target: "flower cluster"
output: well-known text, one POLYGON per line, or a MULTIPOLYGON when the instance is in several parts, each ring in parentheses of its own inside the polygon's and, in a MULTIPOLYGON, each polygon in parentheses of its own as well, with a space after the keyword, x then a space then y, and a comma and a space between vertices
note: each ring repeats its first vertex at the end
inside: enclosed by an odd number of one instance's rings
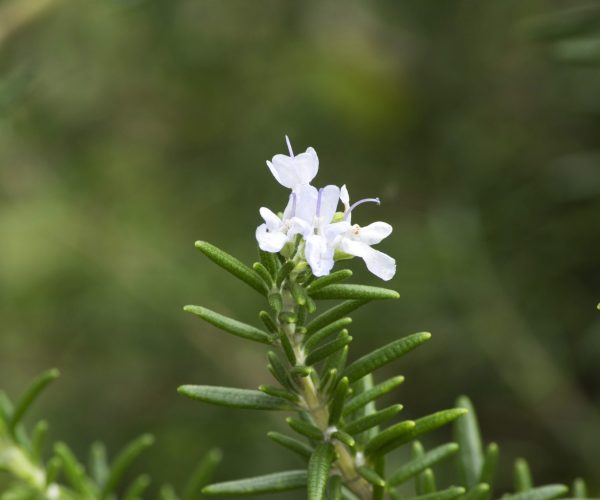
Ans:
POLYGON ((386 238, 392 231, 392 227, 384 222, 375 222, 363 227, 351 222, 353 210, 359 205, 369 202, 380 203, 378 198, 366 198, 351 204, 346 186, 329 185, 318 189, 310 184, 318 172, 319 161, 315 150, 311 147, 299 155, 294 155, 288 137, 285 136, 290 155, 277 154, 267 164, 275 179, 282 185, 291 190, 288 204, 282 214, 278 215, 266 207, 260 208, 260 214, 265 222, 256 229, 256 237, 260 248, 264 251, 274 253, 289 253, 291 248, 296 252, 294 257, 306 260, 314 276, 323 276, 330 273, 336 260, 357 256, 364 260, 369 271, 385 281, 390 280, 395 274, 396 265, 393 258, 371 247, 386 238), (343 212, 338 212, 337 208, 340 200, 343 206, 343 212), (296 246, 298 239, 301 243, 296 246))

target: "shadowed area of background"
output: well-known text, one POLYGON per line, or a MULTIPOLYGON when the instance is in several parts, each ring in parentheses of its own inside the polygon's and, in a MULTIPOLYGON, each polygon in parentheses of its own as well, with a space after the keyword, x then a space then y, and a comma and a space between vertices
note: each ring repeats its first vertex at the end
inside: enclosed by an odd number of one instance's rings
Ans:
MULTIPOLYGON (((433 331, 433 340, 380 375, 404 374, 408 380, 394 396, 404 404, 407 418, 452 405, 457 395, 467 393, 478 407, 485 438, 501 443, 504 488, 509 486, 510 463, 519 455, 530 459, 536 481, 568 482, 581 473, 599 488, 597 469, 600 458, 600 314, 595 307, 600 298, 600 8, 594 3, 531 0, 455 1, 306 2, 181 0, 77 1, 0 1, 0 386, 15 396, 37 372, 56 365, 64 374, 34 411, 50 420, 53 437, 69 441, 81 456, 93 439, 103 439, 113 451, 128 439, 148 430, 158 437, 143 466, 159 480, 180 484, 205 449, 220 444, 226 456, 218 477, 224 479, 300 466, 296 459, 266 440, 266 431, 282 426, 280 416, 220 409, 182 399, 174 389, 183 382, 254 387, 269 380, 264 349, 223 334, 180 311, 184 304, 197 303, 255 324, 263 300, 212 265, 192 247, 194 239, 206 239, 250 263, 256 259, 254 235, 260 205, 282 210, 287 194, 270 176, 264 160, 285 150, 283 133, 289 134, 297 152, 314 145, 321 160, 319 185, 347 183, 353 199, 380 195, 382 206, 361 206, 354 221, 386 220, 395 231, 379 248, 397 258, 398 273, 389 285, 402 293, 401 301, 374 305, 354 314, 354 356, 395 338, 421 330, 433 331)), ((358 261, 350 263, 358 281, 377 284, 358 261)))

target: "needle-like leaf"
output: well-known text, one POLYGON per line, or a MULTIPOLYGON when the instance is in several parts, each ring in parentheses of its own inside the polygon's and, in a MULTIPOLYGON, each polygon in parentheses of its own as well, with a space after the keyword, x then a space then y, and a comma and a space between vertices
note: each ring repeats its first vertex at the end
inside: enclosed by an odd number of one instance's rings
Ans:
POLYGON ((211 244, 203 241, 196 241, 195 246, 211 260, 218 265, 230 273, 250 286, 263 295, 266 295, 266 287, 258 274, 252 269, 231 255, 211 244))
POLYGON ((275 473, 243 479, 211 484, 203 488, 202 493, 206 495, 218 496, 235 495, 255 495, 293 490, 305 487, 307 483, 307 471, 303 469, 275 473))
POLYGON ((453 486, 449 488, 444 490, 417 496, 411 498, 411 500, 452 500, 461 496, 465 494, 465 488, 453 486))
POLYGON ((311 293, 312 299, 329 300, 371 300, 394 299, 398 299, 400 296, 398 292, 385 288, 354 284, 333 284, 319 289, 311 293))
POLYGON ((334 284, 344 280, 352 276, 352 271, 348 269, 344 269, 333 272, 328 275, 320 277, 316 279, 306 287, 307 292, 311 294, 323 288, 334 284))
POLYGON ((325 497, 326 486, 332 464, 336 455, 332 443, 321 443, 314 451, 309 461, 308 468, 307 488, 308 496, 308 500, 323 500, 325 497))
POLYGON ((450 443, 433 449, 403 464, 388 480, 388 485, 395 486, 408 480, 420 473, 426 469, 458 452, 459 448, 458 444, 454 443, 450 443))
POLYGON ((466 487, 470 489, 477 485, 480 479, 484 458, 478 422, 472 403, 467 397, 463 396, 456 400, 456 407, 465 408, 468 412, 463 418, 458 419, 454 425, 454 429, 455 439, 458 443, 460 447, 459 460, 466 487))
POLYGON ((348 415, 355 412, 368 403, 388 393, 404 382, 404 376, 398 376, 389 379, 355 396, 347 402, 344 408, 343 415, 348 415))
POLYGON ((210 450, 203 458, 193 472, 184 489, 183 496, 184 500, 191 500, 197 498, 200 494, 200 490, 211 481, 217 467, 222 459, 222 452, 218 449, 215 448, 210 450))
POLYGON ((260 391, 236 388, 200 385, 185 385, 178 388, 179 393, 193 399, 199 400, 207 403, 236 408, 262 410, 293 410, 297 408, 288 401, 280 398, 268 395, 260 391))
POLYGON ((247 339, 266 344, 271 344, 275 341, 273 336, 255 327, 228 317, 201 306, 189 305, 184 307, 184 311, 189 312, 198 316, 214 326, 234 335, 247 339))
POLYGON ((315 332, 335 321, 346 316, 351 312, 369 302, 368 300, 348 300, 329 309, 315 318, 306 326, 307 330, 307 335, 310 335, 315 332))
POLYGON ((307 459, 312 455, 313 449, 308 445, 296 439, 280 433, 276 432, 269 432, 267 435, 270 439, 284 447, 303 457, 307 459))
POLYGON ((523 492, 510 495, 506 495, 502 497, 502 500, 551 500, 565 495, 568 491, 568 487, 564 485, 554 484, 555 485, 550 485, 538 487, 523 492))
POLYGON ((11 432, 14 432, 17 426, 28 409, 35 400, 48 385, 50 383, 59 377, 60 373, 57 369, 52 369, 43 373, 37 377, 17 402, 11 415, 9 425, 11 432))
POLYGON ((389 420, 398 414, 402 409, 403 407, 400 403, 368 415, 364 416, 345 425, 342 429, 350 434, 354 435, 359 434, 365 431, 381 424, 389 420))

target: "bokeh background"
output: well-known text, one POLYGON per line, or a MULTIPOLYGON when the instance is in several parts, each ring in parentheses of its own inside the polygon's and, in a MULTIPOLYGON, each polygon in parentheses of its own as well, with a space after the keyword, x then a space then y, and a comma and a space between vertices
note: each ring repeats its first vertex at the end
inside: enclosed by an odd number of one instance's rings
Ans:
MULTIPOLYGON (((219 332, 181 311, 183 304, 197 303, 254 323, 262 299, 215 267, 192 247, 195 239, 207 239, 250 263, 256 259, 254 235, 260 205, 282 209, 287 193, 271 178, 264 161, 285 150, 283 136, 289 134, 297 151, 314 145, 322 162, 318 183, 347 183, 353 198, 381 196, 382 207, 362 206, 355 221, 386 220, 394 226, 394 234, 379 247, 397 258, 399 272, 390 284, 403 295, 398 303, 377 304, 354 314, 354 354, 422 329, 434 332, 434 340, 380 375, 404 374, 408 380, 396 395, 410 417, 451 406, 458 395, 469 394, 477 406, 486 440, 502 444, 502 488, 510 487, 511 462, 520 455, 530 459, 536 481, 569 482, 579 474, 600 488, 600 314, 595 307, 600 298, 600 4, 596 2, 533 0, 379 1, 107 0, 3 0, 0 4, 0 386, 15 397, 39 371, 56 366, 64 374, 34 409, 52 423, 52 438, 67 440, 82 457, 94 439, 104 440, 112 451, 145 430, 157 435, 157 444, 138 467, 179 486, 203 452, 218 444, 226 454, 218 477, 224 479, 300 466, 294 457, 264 438, 268 430, 282 427, 280 416, 207 407, 178 397, 175 388, 185 382, 252 387, 267 382, 265 350, 219 332)), ((358 261, 351 264, 358 281, 377 284, 358 261)), ((431 443, 451 437, 439 430, 431 443)))

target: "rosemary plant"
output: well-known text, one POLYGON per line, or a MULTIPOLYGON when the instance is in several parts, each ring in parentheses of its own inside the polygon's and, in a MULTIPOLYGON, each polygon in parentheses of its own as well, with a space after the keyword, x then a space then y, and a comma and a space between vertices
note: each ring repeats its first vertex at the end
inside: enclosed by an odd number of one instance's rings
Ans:
MULTIPOLYGON (((125 446, 112 461, 108 460, 105 446, 100 441, 93 444, 90 450, 88 468, 79 461, 67 444, 60 442, 54 444, 49 458, 43 457, 48 425, 44 420, 37 422, 30 434, 22 421, 31 405, 50 383, 59 376, 58 370, 52 369, 40 375, 14 404, 5 393, 0 392, 0 472, 7 472, 11 480, 5 490, 0 489, 0 500, 115 500, 119 498, 126 500, 140 500, 152 482, 147 474, 138 475, 128 484, 123 480, 130 467, 140 454, 153 444, 154 438, 149 434, 142 435, 125 446)), ((162 500, 192 499, 200 496, 200 491, 211 479, 215 469, 221 459, 220 451, 215 449, 208 452, 198 465, 179 495, 169 483, 160 487, 158 497, 162 500)))
MULTIPOLYGON (((306 467, 261 476, 212 484, 202 490, 207 495, 254 495, 306 488, 308 500, 408 498, 423 500, 492 499, 498 454, 498 446, 490 443, 484 451, 474 411, 468 398, 460 398, 455 407, 413 420, 394 421, 403 408, 401 403, 378 409, 377 400, 402 384, 404 377, 398 376, 375 382, 374 373, 428 341, 432 335, 424 331, 403 337, 357 358, 349 356, 351 313, 374 300, 397 300, 400 294, 390 289, 343 282, 352 277, 349 269, 332 270, 335 263, 356 256, 364 259, 368 269, 386 281, 395 274, 394 259, 370 247, 391 233, 391 226, 380 221, 363 227, 351 223, 352 209, 364 202, 380 202, 377 198, 363 200, 351 205, 346 187, 328 186, 319 190, 309 184, 318 171, 318 157, 312 148, 295 157, 288 140, 289 156, 277 155, 267 164, 278 182, 292 191, 286 208, 279 216, 264 207, 259 210, 265 221, 256 231, 260 259, 250 267, 231 255, 207 242, 198 241, 195 246, 212 261, 265 297, 267 309, 259 312, 262 328, 247 324, 200 306, 191 305, 183 308, 225 332, 268 346, 268 369, 277 385, 261 385, 258 390, 200 385, 184 385, 178 389, 181 394, 202 402, 244 409, 291 412, 286 421, 294 435, 268 432, 269 439, 305 459, 306 467), (416 439, 455 420, 456 441, 426 451, 416 439), (457 458, 461 471, 453 486, 437 489, 432 466, 451 457, 457 458), (385 462, 387 455, 412 442, 412 458, 394 471, 387 470, 385 462), (323 312, 318 312, 318 302, 341 301, 323 312), (414 489, 405 488, 408 482, 414 482, 414 489), (339 200, 345 208, 337 212, 339 200)), ((545 500, 565 496, 570 490, 561 484, 534 488, 526 461, 519 460, 515 467, 516 494, 505 496, 511 500, 545 500)), ((579 479, 571 493, 571 497, 586 498, 585 485, 579 479)))

